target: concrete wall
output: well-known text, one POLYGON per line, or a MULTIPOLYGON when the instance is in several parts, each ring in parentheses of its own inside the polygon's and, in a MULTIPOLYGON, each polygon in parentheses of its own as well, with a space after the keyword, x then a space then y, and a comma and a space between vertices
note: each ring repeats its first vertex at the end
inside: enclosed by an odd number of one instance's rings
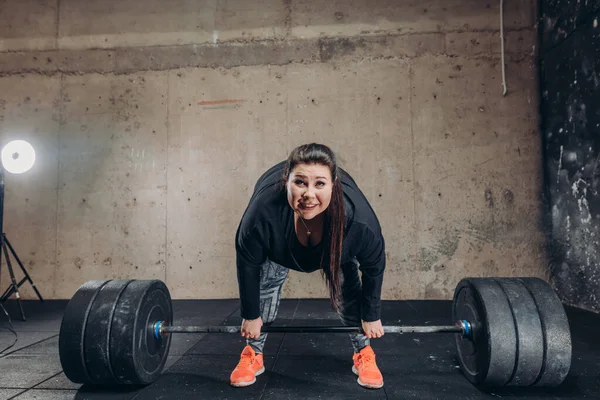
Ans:
POLYGON ((600 311, 600 195, 600 171, 598 167, 600 153, 600 1, 574 2, 561 1, 541 1, 542 18, 540 70, 542 95, 543 134, 545 155, 545 170, 548 204, 550 243, 551 278, 564 301, 582 308, 600 311))
MULTIPOLYGON (((17 0, 0 2, 0 144, 15 138, 30 140, 38 151, 38 164, 26 175, 7 175, 5 231, 46 298, 69 298, 83 281, 102 278, 159 278, 166 281, 176 299, 237 297, 233 236, 255 181, 265 168, 286 157, 294 146, 311 140, 326 143, 336 150, 344 168, 355 176, 380 218, 387 241, 388 268, 384 285, 384 299, 449 298, 457 282, 464 276, 547 276, 541 220, 541 145, 538 130, 538 94, 534 61, 536 9, 532 1, 506 0, 504 17, 507 94, 503 97, 501 79, 499 1, 457 0, 322 2, 280 0, 229 1, 17 0)), ((293 274, 285 288, 286 297, 319 297, 327 295, 319 274, 293 274)), ((8 285, 4 269, 1 285, 8 285)))

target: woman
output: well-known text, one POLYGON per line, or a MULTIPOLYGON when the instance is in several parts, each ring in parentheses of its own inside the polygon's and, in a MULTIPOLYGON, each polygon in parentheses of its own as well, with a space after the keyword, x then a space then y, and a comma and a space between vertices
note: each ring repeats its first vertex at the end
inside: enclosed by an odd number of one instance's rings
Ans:
POLYGON ((238 364, 231 374, 230 381, 233 386, 247 386, 256 382, 256 376, 264 372, 263 349, 267 334, 259 332, 262 325, 272 323, 276 317, 283 285, 290 269, 309 273, 320 269, 326 280, 332 305, 345 325, 362 326, 364 334, 350 334, 354 351, 352 371, 358 375, 358 384, 370 388, 382 388, 383 379, 375 361, 375 355, 369 341, 384 335, 380 317, 380 297, 385 264, 385 245, 378 219, 367 200, 352 178, 337 165, 335 155, 327 146, 313 143, 300 146, 292 151, 287 160, 272 167, 260 177, 236 233, 236 258, 242 317, 241 335, 248 340, 238 364), (362 275, 362 283, 359 277, 359 268, 362 275))

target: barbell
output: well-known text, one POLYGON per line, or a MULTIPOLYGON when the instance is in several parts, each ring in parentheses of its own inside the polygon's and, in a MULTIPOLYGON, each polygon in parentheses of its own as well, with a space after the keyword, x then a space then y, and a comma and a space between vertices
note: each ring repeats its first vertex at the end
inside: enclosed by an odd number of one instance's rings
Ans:
MULTIPOLYGON (((463 278, 455 288, 452 306, 453 325, 437 326, 384 326, 385 333, 453 333, 458 360, 463 375, 476 387, 486 390, 507 386, 558 386, 564 381, 570 369, 572 350, 569 324, 563 305, 550 285, 540 278, 527 277, 523 278, 463 278)), ((59 336, 59 357, 65 374, 71 382, 96 385, 147 385, 157 380, 165 365, 173 333, 240 333, 240 326, 173 326, 171 295, 164 282, 157 280, 93 280, 83 284, 69 301, 62 319, 59 336)), ((262 332, 295 333, 341 333, 362 332, 362 328, 355 326, 263 326, 262 332)))

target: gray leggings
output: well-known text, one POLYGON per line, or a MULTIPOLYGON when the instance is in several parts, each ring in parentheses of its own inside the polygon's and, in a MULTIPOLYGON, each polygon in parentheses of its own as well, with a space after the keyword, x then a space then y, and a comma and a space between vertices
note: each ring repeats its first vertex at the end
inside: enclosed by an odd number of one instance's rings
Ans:
MULTIPOLYGON (((261 266, 260 283, 260 297, 261 317, 264 325, 270 325, 275 319, 278 311, 283 285, 287 278, 289 270, 283 266, 268 260, 261 266)), ((358 272, 358 262, 354 259, 353 261, 342 265, 342 305, 339 314, 343 325, 361 326, 360 309, 360 305, 359 301, 362 288, 358 272)), ((364 347, 370 344, 370 340, 363 334, 349 334, 354 352, 358 352, 364 347)), ((261 333, 258 339, 247 339, 247 344, 251 346, 257 353, 262 353, 268 333, 261 333)))

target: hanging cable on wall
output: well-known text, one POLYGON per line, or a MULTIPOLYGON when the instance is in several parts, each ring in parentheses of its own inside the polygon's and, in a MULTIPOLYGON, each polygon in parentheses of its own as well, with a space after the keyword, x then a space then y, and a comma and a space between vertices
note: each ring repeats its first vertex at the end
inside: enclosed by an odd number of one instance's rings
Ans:
POLYGON ((501 61, 502 75, 503 95, 506 95, 507 91, 506 79, 505 74, 504 49, 504 43, 503 20, 503 0, 500 0, 500 29, 501 51, 501 61))

